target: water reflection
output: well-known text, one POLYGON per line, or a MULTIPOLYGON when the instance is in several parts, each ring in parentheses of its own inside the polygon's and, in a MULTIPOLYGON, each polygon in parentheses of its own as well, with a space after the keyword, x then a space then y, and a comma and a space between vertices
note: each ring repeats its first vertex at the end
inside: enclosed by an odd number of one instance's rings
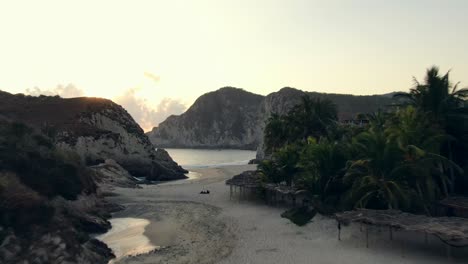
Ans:
POLYGON ((107 233, 97 236, 96 238, 107 244, 113 251, 116 257, 108 263, 113 263, 127 256, 130 256, 147 253, 159 247, 152 244, 148 238, 144 235, 145 227, 151 222, 145 219, 135 218, 115 218, 109 220, 113 226, 107 233))

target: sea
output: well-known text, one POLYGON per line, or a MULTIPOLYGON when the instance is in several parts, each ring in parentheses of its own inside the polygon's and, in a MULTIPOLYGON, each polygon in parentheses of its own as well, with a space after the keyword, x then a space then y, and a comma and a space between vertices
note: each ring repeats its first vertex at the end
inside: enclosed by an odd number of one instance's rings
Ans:
POLYGON ((250 160, 255 158, 257 152, 248 150, 222 149, 185 149, 167 148, 166 150, 175 162, 187 169, 194 168, 214 167, 232 165, 242 165, 247 164, 250 160))

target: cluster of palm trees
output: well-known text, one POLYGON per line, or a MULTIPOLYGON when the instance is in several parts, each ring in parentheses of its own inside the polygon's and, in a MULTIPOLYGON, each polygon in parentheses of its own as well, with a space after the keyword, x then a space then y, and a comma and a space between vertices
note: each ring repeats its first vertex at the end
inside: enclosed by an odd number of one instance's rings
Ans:
POLYGON ((460 193, 467 189, 465 169, 468 164, 467 152, 468 130, 464 125, 468 120, 466 100, 468 96, 468 89, 460 89, 449 82, 449 73, 441 76, 437 67, 428 68, 426 77, 423 83, 416 82, 410 93, 397 93, 394 97, 398 103, 386 110, 366 115, 369 122, 366 126, 343 125, 337 121, 337 108, 331 101, 304 97, 302 103, 296 106, 285 116, 274 115, 269 119, 265 131, 265 141, 267 153, 272 157, 259 165, 259 169, 265 176, 266 180, 277 183, 281 182, 307 189, 314 197, 314 201, 337 210, 350 209, 356 207, 380 209, 398 209, 414 212, 432 213, 434 202, 456 192, 460 193))

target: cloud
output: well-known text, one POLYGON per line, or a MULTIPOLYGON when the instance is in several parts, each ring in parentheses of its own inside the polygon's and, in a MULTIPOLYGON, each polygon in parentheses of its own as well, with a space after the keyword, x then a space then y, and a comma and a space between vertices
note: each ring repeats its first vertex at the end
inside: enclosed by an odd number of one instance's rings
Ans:
MULTIPOLYGON (((150 106, 147 100, 142 98, 137 95, 138 89, 128 89, 122 94, 113 99, 115 102, 123 106, 140 126, 146 131, 150 130, 166 119, 170 115, 183 113, 187 107, 179 100, 169 98, 165 98, 155 107, 150 106)), ((67 98, 85 96, 85 93, 82 89, 78 88, 72 84, 65 85, 67 86, 59 85, 55 88, 47 89, 36 87, 26 90, 25 94, 36 96, 43 95, 52 96, 59 95, 60 97, 67 98)), ((159 81, 159 76, 149 73, 145 73, 146 76, 155 82, 159 81)))
POLYGON ((169 116, 173 114, 180 114, 184 112, 187 107, 179 100, 168 98, 164 98, 159 104, 156 108, 152 108, 145 99, 140 98, 136 95, 137 89, 130 89, 126 91, 122 95, 117 97, 114 101, 124 107, 141 127, 146 131, 149 131, 163 121, 169 116))
POLYGON ((152 80, 156 83, 158 83, 160 80, 160 76, 153 74, 149 72, 144 72, 144 76, 147 77, 152 80))
POLYGON ((35 87, 31 89, 26 89, 26 94, 34 96, 44 95, 48 96, 52 96, 59 95, 60 97, 67 98, 77 97, 84 96, 84 92, 82 89, 78 88, 72 84, 69 84, 65 86, 61 85, 58 85, 57 87, 49 89, 42 89, 38 87, 35 87))

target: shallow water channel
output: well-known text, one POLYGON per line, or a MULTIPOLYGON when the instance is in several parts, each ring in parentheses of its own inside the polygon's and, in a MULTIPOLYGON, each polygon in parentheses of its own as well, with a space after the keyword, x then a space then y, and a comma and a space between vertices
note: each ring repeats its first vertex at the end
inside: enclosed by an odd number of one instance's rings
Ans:
POLYGON ((104 234, 98 236, 95 238, 107 244, 113 251, 116 257, 108 263, 113 263, 127 256, 130 256, 147 253, 155 249, 159 249, 159 246, 153 245, 150 241, 144 234, 146 226, 151 222, 146 219, 138 218, 115 218, 108 220, 112 223, 112 228, 104 234))

